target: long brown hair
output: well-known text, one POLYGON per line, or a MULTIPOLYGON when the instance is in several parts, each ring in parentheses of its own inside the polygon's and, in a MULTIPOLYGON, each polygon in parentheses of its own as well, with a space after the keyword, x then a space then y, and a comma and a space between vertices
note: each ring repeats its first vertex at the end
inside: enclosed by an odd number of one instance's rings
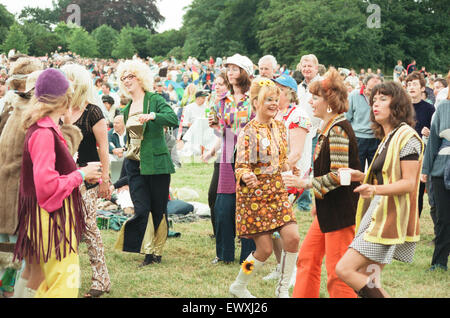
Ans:
MULTIPOLYGON (((239 66, 240 71, 240 75, 237 81, 237 87, 238 85, 241 89, 243 93, 249 92, 252 82, 250 77, 246 71, 240 67, 239 66)), ((229 85, 229 80, 227 79, 228 86, 231 93, 234 95, 234 93, 235 93, 232 85, 230 83, 229 85)))
MULTIPOLYGON (((373 106, 373 102, 375 95, 380 94, 391 97, 389 123, 394 129, 404 122, 414 128, 416 123, 415 118, 415 111, 410 97, 399 83, 391 81, 376 85, 373 89, 370 99, 370 105, 373 106)), ((373 111, 372 110, 370 116, 372 123, 372 129, 377 139, 383 139, 385 136, 384 130, 380 124, 376 122, 373 111)))

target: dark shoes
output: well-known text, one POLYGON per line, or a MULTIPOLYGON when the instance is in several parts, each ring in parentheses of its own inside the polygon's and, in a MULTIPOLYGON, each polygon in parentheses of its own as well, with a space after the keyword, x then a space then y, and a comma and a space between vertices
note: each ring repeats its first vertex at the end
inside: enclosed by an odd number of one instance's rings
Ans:
POLYGON ((141 268, 146 266, 149 265, 156 263, 158 264, 161 263, 162 257, 163 256, 157 256, 153 254, 146 254, 144 261, 139 267, 141 267, 141 268))
POLYGON ((217 257, 211 262, 211 264, 216 265, 220 264, 218 263, 224 263, 222 264, 228 265, 232 263, 231 261, 224 261, 217 257))
POLYGON ((448 269, 447 266, 446 266, 439 264, 435 264, 431 266, 427 271, 428 272, 445 271, 449 270, 448 269))
POLYGON ((84 298, 100 298, 103 294, 108 293, 109 295, 110 291, 103 291, 92 289, 89 292, 84 295, 84 298))

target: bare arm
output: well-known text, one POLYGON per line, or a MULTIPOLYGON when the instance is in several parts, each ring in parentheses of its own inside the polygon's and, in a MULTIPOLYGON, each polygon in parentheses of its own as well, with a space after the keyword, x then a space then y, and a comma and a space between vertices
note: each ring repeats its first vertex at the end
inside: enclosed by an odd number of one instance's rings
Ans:
POLYGON ((381 185, 374 185, 366 184, 362 185, 355 190, 355 192, 359 192, 363 198, 369 198, 374 195, 391 196, 398 195, 402 195, 414 191, 417 185, 417 178, 420 171, 420 166, 419 161, 401 161, 400 165, 401 165, 402 178, 398 181, 391 184, 381 185))
POLYGON ((306 129, 302 128, 298 128, 290 130, 289 139, 290 152, 288 158, 288 162, 290 169, 293 169, 298 161, 299 161, 303 152, 303 150, 307 134, 308 133, 306 129))
POLYGON ((109 173, 109 158, 108 154, 109 152, 107 132, 107 124, 105 119, 102 119, 94 125, 93 130, 94 135, 96 139, 97 144, 100 146, 98 151, 100 159, 102 166, 102 178, 103 182, 99 188, 99 196, 102 198, 107 198, 109 195, 109 180, 110 182, 109 173))

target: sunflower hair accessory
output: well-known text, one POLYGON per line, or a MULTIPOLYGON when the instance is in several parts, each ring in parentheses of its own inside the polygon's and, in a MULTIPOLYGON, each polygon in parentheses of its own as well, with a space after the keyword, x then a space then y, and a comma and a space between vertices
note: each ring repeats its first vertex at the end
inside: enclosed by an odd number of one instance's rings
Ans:
POLYGON ((254 268, 254 261, 247 261, 247 260, 242 264, 242 268, 243 272, 247 275, 249 275, 253 272, 254 268))
POLYGON ((274 87, 275 85, 275 83, 271 80, 261 80, 258 82, 261 87, 267 86, 270 87, 274 87))

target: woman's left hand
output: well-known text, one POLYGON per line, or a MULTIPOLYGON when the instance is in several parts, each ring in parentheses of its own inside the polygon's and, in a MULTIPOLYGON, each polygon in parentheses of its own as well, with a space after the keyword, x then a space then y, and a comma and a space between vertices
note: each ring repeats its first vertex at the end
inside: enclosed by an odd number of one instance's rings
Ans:
POLYGON ((98 192, 98 196, 103 199, 108 199, 108 201, 111 197, 110 189, 109 186, 109 182, 105 182, 103 181, 99 186, 98 192))
POLYGON ((355 189, 354 192, 359 193, 362 198, 365 199, 369 199, 373 197, 376 193, 376 185, 364 184, 355 189))
POLYGON ((156 117, 154 113, 149 113, 151 114, 144 114, 139 117, 139 122, 142 124, 147 123, 147 122, 155 120, 155 116, 156 117))
POLYGON ((305 189, 309 188, 309 179, 302 179, 301 177, 294 175, 285 175, 283 176, 283 180, 284 182, 286 187, 291 188, 298 188, 305 189))

